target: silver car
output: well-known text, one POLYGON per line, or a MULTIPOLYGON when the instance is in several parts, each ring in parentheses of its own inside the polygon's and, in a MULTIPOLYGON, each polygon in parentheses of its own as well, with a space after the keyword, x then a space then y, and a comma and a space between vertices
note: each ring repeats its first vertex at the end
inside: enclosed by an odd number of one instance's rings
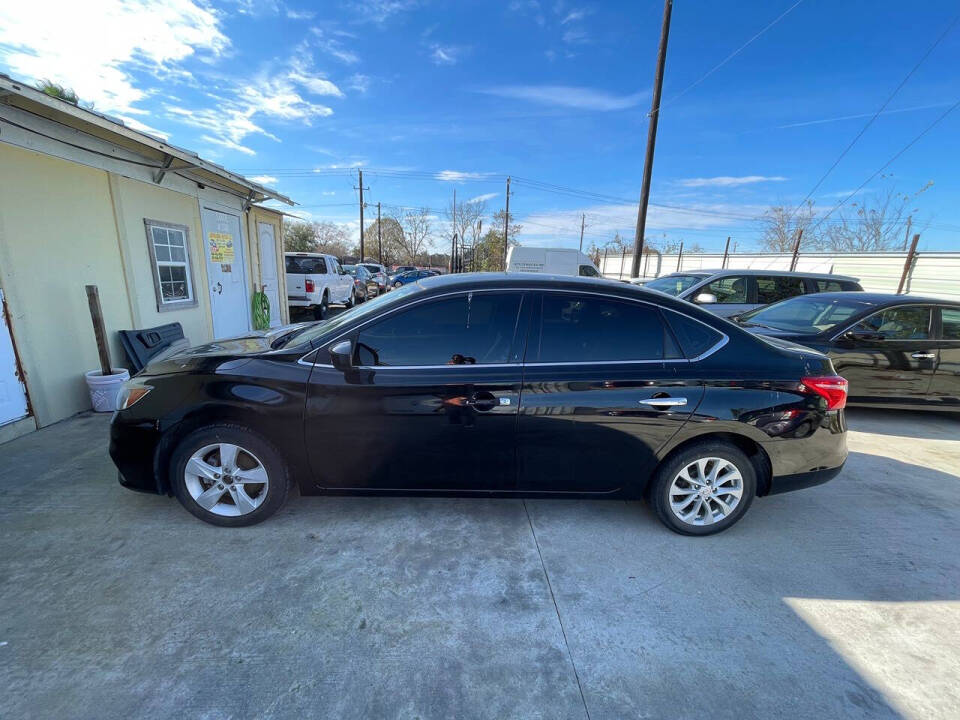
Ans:
POLYGON ((859 291, 863 290, 856 278, 840 275, 767 270, 729 269, 725 270, 708 270, 682 271, 644 282, 643 287, 666 293, 697 304, 719 316, 730 317, 775 302, 796 296, 820 292, 859 291))

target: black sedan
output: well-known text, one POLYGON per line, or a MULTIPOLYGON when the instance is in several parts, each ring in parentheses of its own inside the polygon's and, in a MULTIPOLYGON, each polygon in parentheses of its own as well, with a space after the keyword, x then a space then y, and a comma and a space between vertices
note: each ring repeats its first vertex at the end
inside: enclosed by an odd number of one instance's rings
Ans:
POLYGON ((655 292, 598 279, 512 274, 442 275, 411 284, 325 321, 254 337, 214 342, 153 365, 128 383, 111 426, 110 452, 126 488, 176 496, 193 515, 220 526, 248 525, 262 520, 280 508, 293 481, 303 493, 414 493, 486 496, 647 497, 661 520, 674 531, 702 536, 728 528, 746 512, 755 497, 817 485, 837 475, 846 459, 845 383, 823 354, 776 340, 765 340, 692 305, 655 292))
POLYGON ((751 331, 769 337, 776 337, 796 342, 823 352, 832 359, 835 369, 849 381, 850 404, 888 408, 960 410, 960 303, 913 296, 857 292, 841 292, 795 297, 739 316, 738 322, 751 331))

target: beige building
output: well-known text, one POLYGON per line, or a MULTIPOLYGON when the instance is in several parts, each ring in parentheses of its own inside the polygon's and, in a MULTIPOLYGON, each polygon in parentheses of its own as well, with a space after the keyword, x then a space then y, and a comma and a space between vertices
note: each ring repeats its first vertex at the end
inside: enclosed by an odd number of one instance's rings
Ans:
POLYGON ((5 320, 0 326, 0 442, 91 408, 83 372, 100 367, 84 286, 98 286, 114 367, 125 367, 128 363, 116 332, 179 322, 191 344, 239 334, 252 329, 252 293, 266 285, 272 327, 288 321, 282 243, 282 214, 255 204, 270 198, 292 204, 289 199, 190 153, 96 113, 82 109, 0 75, 0 290, 5 320))

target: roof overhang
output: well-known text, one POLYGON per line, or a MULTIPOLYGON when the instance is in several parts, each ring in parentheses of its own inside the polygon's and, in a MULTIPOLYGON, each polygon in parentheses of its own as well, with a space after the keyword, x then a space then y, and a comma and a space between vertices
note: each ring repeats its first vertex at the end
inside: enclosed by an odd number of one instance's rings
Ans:
POLYGON ((247 197, 248 203, 258 203, 268 199, 273 199, 291 206, 297 204, 288 197, 200 157, 196 153, 180 148, 148 134, 127 127, 120 122, 97 112, 78 107, 69 102, 49 95, 0 73, 0 101, 111 143, 156 162, 154 181, 160 184, 166 174, 175 172, 189 177, 197 182, 224 189, 247 197))

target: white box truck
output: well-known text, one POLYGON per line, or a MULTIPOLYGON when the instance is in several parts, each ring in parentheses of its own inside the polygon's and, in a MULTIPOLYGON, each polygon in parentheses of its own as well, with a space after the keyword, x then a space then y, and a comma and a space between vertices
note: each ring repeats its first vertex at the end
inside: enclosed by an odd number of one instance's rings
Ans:
POLYGON ((513 246, 508 250, 507 259, 507 272, 525 272, 572 276, 601 277, 600 273, 588 256, 575 249, 557 248, 542 248, 523 246, 513 246))

